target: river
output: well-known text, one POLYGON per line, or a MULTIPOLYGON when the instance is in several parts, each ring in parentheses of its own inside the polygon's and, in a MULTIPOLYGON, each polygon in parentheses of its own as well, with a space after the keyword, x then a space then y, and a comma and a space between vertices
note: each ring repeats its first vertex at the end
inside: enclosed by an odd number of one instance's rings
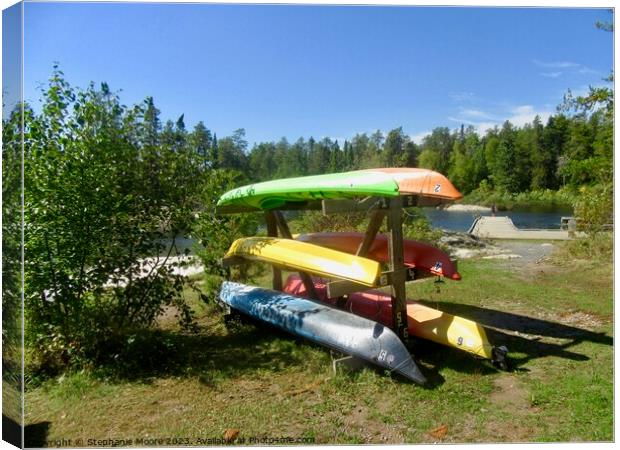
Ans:
MULTIPOLYGON (((551 208, 543 209, 527 209, 507 211, 499 211, 496 216, 509 216, 517 228, 560 229, 561 217, 572 216, 572 211, 568 209, 551 208)), ((454 211, 432 208, 423 208, 425 214, 430 221, 433 227, 451 231, 459 231, 463 232, 468 231, 477 216, 490 216, 492 212, 468 211, 454 211)))
MULTIPOLYGON (((552 208, 542 209, 534 209, 511 211, 499 211, 496 216, 509 216, 517 228, 530 228, 559 229, 562 216, 572 216, 572 211, 567 209, 552 208)), ((457 231, 464 232, 468 231, 476 217, 480 215, 491 215, 491 212, 469 211, 452 211, 434 208, 421 208, 434 228, 438 228, 450 231, 457 231)), ((185 237, 177 237, 176 244, 181 253, 187 248, 193 255, 195 241, 193 238, 185 237)), ((299 214, 299 211, 288 211, 286 215, 289 219, 299 214)), ((162 255, 166 254, 168 249, 162 250, 162 255)), ((171 240, 165 240, 163 242, 168 244, 171 240)), ((260 228, 264 231, 264 225, 260 228)))

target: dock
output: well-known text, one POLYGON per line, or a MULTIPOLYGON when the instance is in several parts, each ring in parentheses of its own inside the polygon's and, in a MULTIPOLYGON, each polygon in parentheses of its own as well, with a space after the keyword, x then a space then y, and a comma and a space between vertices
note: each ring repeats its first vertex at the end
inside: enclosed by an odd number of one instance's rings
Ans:
POLYGON ((475 219, 468 233, 480 238, 503 239, 544 240, 569 240, 581 233, 567 230, 537 229, 521 229, 517 228, 509 217, 503 216, 483 216, 475 219))

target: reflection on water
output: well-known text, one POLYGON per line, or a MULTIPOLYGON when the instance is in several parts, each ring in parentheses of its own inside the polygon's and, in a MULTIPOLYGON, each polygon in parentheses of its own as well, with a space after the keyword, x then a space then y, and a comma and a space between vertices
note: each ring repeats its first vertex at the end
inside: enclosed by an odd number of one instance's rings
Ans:
MULTIPOLYGON (((515 211, 499 211, 495 216, 506 216, 510 218, 517 228, 530 229, 560 229, 561 217, 572 216, 572 211, 565 209, 550 209, 542 210, 515 211)), ((439 228, 451 231, 459 231, 463 232, 468 231, 476 217, 481 216, 490 216, 492 212, 468 211, 450 211, 441 209, 429 208, 423 208, 425 214, 434 228, 439 228)))

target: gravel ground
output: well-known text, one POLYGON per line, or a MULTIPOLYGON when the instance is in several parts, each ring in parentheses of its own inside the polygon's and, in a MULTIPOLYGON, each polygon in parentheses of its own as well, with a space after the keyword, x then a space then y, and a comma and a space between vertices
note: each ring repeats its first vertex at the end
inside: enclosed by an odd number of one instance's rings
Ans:
POLYGON ((506 240, 502 241, 496 241, 495 244, 508 253, 520 255, 519 262, 525 264, 538 262, 550 256, 557 247, 557 245, 551 242, 537 241, 531 241, 506 240))

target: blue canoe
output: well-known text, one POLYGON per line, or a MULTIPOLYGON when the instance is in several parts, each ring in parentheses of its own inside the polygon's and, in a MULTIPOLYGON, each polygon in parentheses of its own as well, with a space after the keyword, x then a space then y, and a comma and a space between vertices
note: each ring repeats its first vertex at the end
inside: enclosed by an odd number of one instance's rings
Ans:
POLYGON ((359 358, 401 375, 419 384, 426 384, 426 379, 417 366, 405 346, 393 331, 381 324, 326 305, 280 292, 233 282, 224 282, 220 292, 220 299, 230 307, 254 318, 261 320, 291 333, 336 350, 359 358))

